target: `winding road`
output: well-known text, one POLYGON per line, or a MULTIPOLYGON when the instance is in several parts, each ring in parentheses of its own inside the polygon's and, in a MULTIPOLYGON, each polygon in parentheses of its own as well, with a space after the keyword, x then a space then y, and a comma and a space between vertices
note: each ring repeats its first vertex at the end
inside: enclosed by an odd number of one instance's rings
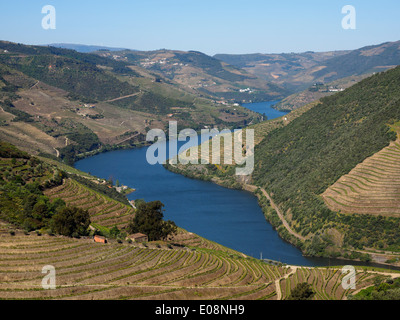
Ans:
MULTIPOLYGON (((306 238, 302 236, 293 230, 291 228, 288 223, 285 219, 280 209, 274 202, 270 196, 266 191, 265 189, 261 188, 260 189, 264 195, 269 201, 272 208, 276 211, 278 216, 282 222, 282 223, 289 233, 291 234, 297 238, 304 241, 306 238)), ((254 192, 258 187, 253 185, 246 184, 244 187, 246 190, 254 192)))

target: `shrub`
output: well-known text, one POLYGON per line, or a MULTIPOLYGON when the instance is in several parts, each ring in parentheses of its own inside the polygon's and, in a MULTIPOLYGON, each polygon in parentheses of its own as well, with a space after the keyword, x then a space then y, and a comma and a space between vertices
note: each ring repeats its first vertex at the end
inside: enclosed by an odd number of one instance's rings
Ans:
POLYGON ((90 224, 90 217, 88 212, 89 211, 74 207, 65 207, 52 217, 50 224, 52 230, 57 233, 66 236, 73 237, 77 237, 81 236, 88 235, 88 228, 90 224))

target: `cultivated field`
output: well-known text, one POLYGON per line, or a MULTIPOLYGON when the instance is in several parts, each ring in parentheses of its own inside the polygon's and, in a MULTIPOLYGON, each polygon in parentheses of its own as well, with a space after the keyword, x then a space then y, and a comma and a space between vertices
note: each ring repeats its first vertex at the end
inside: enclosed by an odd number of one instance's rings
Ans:
POLYGON ((322 196, 330 209, 334 211, 340 211, 346 213, 373 214, 387 216, 400 216, 400 139, 390 144, 390 145, 358 165, 348 174, 343 176, 334 184, 325 191, 322 196))
MULTIPOLYGON (((339 268, 311 268, 268 264, 261 260, 255 259, 181 229, 176 236, 168 241, 149 242, 145 244, 111 241, 105 244, 96 243, 90 238, 75 239, 60 236, 40 235, 14 230, 5 224, 0 224, 0 299, 196 299, 251 299, 274 300, 287 298, 298 282, 309 282, 316 293, 314 299, 343 299, 353 290, 343 290, 341 283, 344 276, 339 268), (49 265, 56 269, 56 289, 45 290, 42 286, 42 268, 49 265)), ((94 191, 71 179, 66 179, 63 185, 47 190, 46 194, 52 199, 59 197, 68 204, 87 209, 90 213, 93 226, 101 228, 116 226, 123 228, 132 216, 133 208, 94 191)), ((376 274, 360 269, 357 273, 357 290, 371 285, 376 274)))
POLYGON ((119 228, 125 226, 132 217, 133 208, 118 201, 112 199, 106 196, 96 192, 72 179, 67 179, 62 185, 45 191, 45 194, 51 199, 60 198, 65 201, 67 205, 77 207, 88 210, 91 220, 93 226, 112 227, 115 225, 119 228))
MULTIPOLYGON (((343 289, 342 284, 343 274, 340 267, 334 268, 314 268, 276 264, 269 264, 261 260, 250 257, 189 232, 179 229, 178 234, 166 241, 139 243, 118 242, 112 239, 107 244, 95 243, 91 237, 85 237, 78 239, 17 230, 4 223, 0 223, 0 299, 74 299, 87 300, 114 299, 147 299, 152 300, 163 299, 180 300, 184 299, 251 300, 279 300, 287 298, 298 283, 305 282, 310 283, 315 293, 314 300, 346 299, 347 295, 371 285, 378 273, 361 268, 356 271, 356 289, 343 289), (46 289, 42 287, 42 281, 45 276, 41 269, 46 266, 54 266, 56 273, 56 289, 46 289)), ((61 198, 68 204, 87 209, 91 216, 92 226, 99 228, 124 227, 134 214, 133 208, 90 189, 72 179, 66 179, 62 185, 46 190, 45 194, 52 199, 61 198)), ((390 275, 396 278, 400 273, 390 275)))
MULTIPOLYGON (((344 290, 340 284, 343 277, 340 269, 329 268, 312 268, 268 265, 263 261, 224 251, 181 246, 152 248, 141 245, 110 243, 104 244, 94 243, 92 239, 75 239, 57 236, 26 234, 19 231, 12 235, 3 223, 0 227, 0 299, 180 299, 252 299, 274 300, 286 298, 298 282, 309 282, 316 292, 315 299, 343 299, 352 290, 344 290), (55 266, 56 274, 56 289, 42 289, 42 268, 47 265, 55 266)), ((371 285, 375 274, 360 270, 357 274, 357 289, 371 285)))

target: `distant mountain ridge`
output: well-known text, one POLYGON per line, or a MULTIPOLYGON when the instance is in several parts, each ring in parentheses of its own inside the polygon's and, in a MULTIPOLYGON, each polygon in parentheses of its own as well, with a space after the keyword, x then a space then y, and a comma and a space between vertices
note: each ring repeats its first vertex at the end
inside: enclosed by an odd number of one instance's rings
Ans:
POLYGON ((400 66, 375 74, 342 91, 300 108, 280 118, 266 121, 251 126, 255 133, 254 172, 245 178, 234 176, 236 165, 221 165, 214 167, 203 165, 166 167, 171 171, 191 177, 215 182, 224 186, 254 191, 261 199, 260 203, 267 219, 284 239, 297 246, 308 256, 338 257, 379 262, 393 261, 398 263, 398 259, 388 252, 400 252, 400 217, 398 205, 399 186, 400 118, 400 66), (387 252, 378 257, 373 254, 378 250, 387 252))
POLYGON ((263 79, 284 87, 295 92, 303 90, 316 82, 322 82, 327 83, 350 76, 359 75, 382 71, 400 64, 400 41, 396 41, 363 47, 355 50, 322 52, 287 53, 277 54, 246 54, 240 55, 218 54, 213 56, 223 61, 241 68, 263 79))
POLYGON ((234 103, 274 100, 283 98, 289 94, 282 86, 260 79, 259 77, 240 68, 229 64, 197 51, 185 51, 161 49, 152 51, 134 51, 128 50, 108 52, 99 51, 95 53, 101 56, 114 59, 118 61, 125 61, 139 67, 144 68, 149 71, 168 81, 173 82, 192 93, 219 101, 234 103))
POLYGON ((105 46, 93 45, 76 44, 66 43, 54 43, 50 44, 45 44, 45 46, 50 46, 60 48, 75 50, 75 51, 83 53, 89 53, 101 50, 116 51, 126 50, 130 50, 135 51, 134 49, 121 48, 105 46))
MULTIPOLYGON (((153 128, 164 129, 171 120, 177 121, 180 126, 200 130, 207 126, 228 127, 239 127, 258 120, 259 115, 240 106, 229 109, 229 105, 218 104, 211 100, 186 91, 174 83, 165 80, 141 67, 126 61, 89 53, 81 53, 74 50, 45 46, 36 46, 4 41, 0 41, 0 138, 32 154, 45 153, 63 159, 66 163, 71 163, 81 157, 111 148, 131 147, 144 144, 147 131, 153 128)), ((111 53, 108 51, 97 51, 101 53, 111 53)))

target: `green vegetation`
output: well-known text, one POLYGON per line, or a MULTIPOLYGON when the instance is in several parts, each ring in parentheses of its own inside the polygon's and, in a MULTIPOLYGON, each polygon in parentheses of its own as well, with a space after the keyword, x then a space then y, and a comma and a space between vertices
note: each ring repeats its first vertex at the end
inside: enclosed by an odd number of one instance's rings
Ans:
POLYGON ((173 235, 176 234, 177 228, 174 222, 169 220, 164 222, 163 217, 163 209, 164 205, 159 201, 153 201, 147 203, 143 201, 136 201, 137 210, 134 217, 127 227, 127 231, 130 233, 137 233, 139 232, 147 235, 150 241, 160 240, 164 240, 173 235))
MULTIPOLYGON (((178 228, 170 221, 163 221, 163 204, 159 201, 150 202, 136 201, 137 211, 132 217, 133 208, 113 199, 101 192, 101 187, 96 191, 91 189, 95 183, 69 173, 70 179, 56 167, 58 162, 44 163, 7 143, 0 143, 0 150, 0 205, 1 219, 9 223, 0 222, 1 254, 5 256, 0 267, 0 297, 7 299, 29 298, 34 299, 50 299, 54 298, 127 299, 159 297, 170 298, 196 299, 200 296, 207 299, 276 299, 278 289, 282 294, 281 299, 341 299, 351 291, 343 291, 340 285, 342 275, 339 268, 296 268, 288 278, 289 267, 269 265, 260 260, 252 258, 178 228), (42 267, 44 259, 51 259, 56 263, 63 262, 57 277, 57 288, 50 292, 39 289, 34 284, 42 278, 36 271, 42 267), (142 232, 159 241, 140 245, 124 241, 127 233, 142 232), (106 244, 99 244, 92 241, 75 239, 88 235, 89 224, 96 229, 89 234, 102 234, 114 240, 106 244), (9 285, 16 283, 25 286, 22 290, 9 285), (39 237, 28 236, 33 229, 39 237), (55 233, 66 236, 52 237, 55 233), (24 270, 35 270, 35 272, 20 272, 24 270), (297 284, 307 282, 307 286, 297 284), (171 237, 167 242, 162 240, 171 237)), ((376 274, 357 271, 357 288, 369 287, 376 274)), ((260 202, 265 202, 266 198, 260 198, 260 202)), ((63 168, 70 170, 64 163, 63 168)))
POLYGON ((69 92, 72 99, 80 99, 85 102, 91 102, 107 100, 134 93, 139 90, 125 82, 120 81, 115 77, 106 73, 94 64, 63 56, 47 55, 42 54, 24 57, 11 55, 0 55, 0 62, 16 69, 31 77, 65 90, 69 92))
MULTIPOLYGON (((221 61, 210 57, 200 52, 192 51, 187 52, 189 53, 175 53, 177 59, 182 63, 187 63, 191 65, 205 70, 209 74, 216 77, 226 80, 231 81, 242 81, 250 78, 251 77, 231 72, 228 70, 222 67, 221 61)), ((236 68, 235 67, 236 71, 241 70, 236 68)))
POLYGON ((362 290, 358 293, 354 295, 349 297, 349 300, 400 300, 400 278, 393 279, 389 277, 379 276, 374 282, 374 286, 362 290))
POLYGON ((189 103, 160 95, 155 93, 147 92, 142 94, 112 102, 112 104, 122 107, 131 109, 139 111, 148 112, 159 115, 164 115, 172 112, 172 108, 190 108, 194 106, 189 103))
MULTIPOLYGON (((129 59, 118 59, 103 52, 97 54, 79 53, 72 50, 40 46, 32 46, 0 41, 0 50, 4 50, 0 56, 0 105, 4 112, 0 121, 0 137, 34 154, 41 153, 53 154, 70 165, 78 159, 103 151, 135 147, 144 143, 146 132, 155 127, 163 129, 167 125, 169 120, 176 120, 183 129, 189 127, 198 131, 206 126, 235 127, 257 122, 260 116, 239 106, 235 113, 227 114, 210 97, 164 78, 145 69, 129 59), (20 126, 27 122, 30 126, 20 126)), ((188 53, 186 58, 193 56, 193 64, 226 75, 238 76, 242 78, 240 70, 231 70, 219 61, 200 53, 188 53)), ((136 52, 130 55, 143 55, 136 52)))
POLYGON ((381 150, 396 138, 396 124, 400 118, 399 97, 399 81, 400 67, 371 77, 338 94, 322 99, 320 103, 314 103, 289 113, 285 123, 279 119, 264 122, 251 126, 255 131, 256 144, 255 153, 255 169, 250 179, 243 181, 234 175, 235 166, 217 165, 188 165, 166 166, 169 170, 191 177, 215 182, 226 187, 241 188, 245 184, 254 184, 268 192, 279 207, 290 227, 300 237, 297 237, 288 231, 275 211, 259 189, 255 193, 258 197, 266 219, 274 226, 282 238, 294 244, 309 256, 342 257, 364 261, 370 261, 371 257, 368 253, 356 251, 370 248, 400 251, 399 218, 387 216, 347 214, 330 210, 325 203, 322 194, 331 185, 365 159, 381 150))
POLYGON ((301 91, 318 82, 322 82, 327 83, 351 76, 356 76, 380 72, 392 67, 400 64, 400 53, 399 49, 400 41, 388 42, 376 45, 368 46, 354 50, 345 51, 315 52, 309 51, 301 53, 261 54, 240 54, 236 55, 226 54, 220 54, 213 56, 232 65, 243 68, 250 73, 255 75, 272 83, 284 86, 292 93, 301 91))
POLYGON ((386 43, 376 46, 369 46, 354 50, 344 55, 332 58, 324 62, 325 68, 314 73, 316 77, 320 77, 332 74, 330 77, 326 77, 325 80, 329 82, 339 78, 347 77, 353 75, 359 75, 366 72, 383 70, 381 68, 382 65, 393 66, 398 65, 400 60, 399 43, 393 42, 395 43, 386 43), (377 50, 376 49, 381 46, 383 50, 377 54, 365 54, 365 52, 377 50))
POLYGON ((334 228, 345 234, 344 245, 361 248, 367 245, 376 246, 378 241, 382 241, 387 245, 400 249, 398 229, 392 227, 399 223, 397 219, 391 220, 384 218, 338 214, 328 209, 320 196, 324 190, 366 158, 379 151, 397 137, 388 125, 391 121, 400 119, 400 109, 398 103, 400 95, 400 67, 386 72, 375 75, 338 94, 321 99, 321 103, 294 120, 286 126, 272 131, 264 141, 255 147, 255 169, 253 177, 256 184, 263 187, 272 194, 275 202, 279 204, 283 212, 290 210, 292 225, 296 231, 305 236, 312 234, 316 238, 304 248, 306 253, 316 255, 327 255, 327 248, 335 245, 323 231, 334 228), (362 234, 367 233, 372 241, 365 243, 362 234), (386 223, 382 224, 383 219, 386 223))
POLYGON ((244 101, 261 101, 272 100, 283 97, 287 92, 281 86, 264 81, 264 77, 260 78, 244 70, 228 64, 200 52, 194 51, 182 52, 184 51, 164 50, 152 51, 129 51, 125 50, 115 53, 109 53, 109 57, 113 54, 117 54, 133 64, 143 67, 155 73, 155 82, 177 83, 190 92, 196 91, 199 96, 219 100, 242 103, 244 101), (238 90, 252 87, 252 91, 243 93, 238 90))
POLYGON ((7 99, 4 103, 0 103, 0 104, 4 111, 8 112, 14 115, 16 117, 11 121, 15 122, 19 121, 28 122, 33 122, 33 116, 23 111, 19 110, 12 104, 10 100, 7 99))
POLYGON ((65 202, 57 197, 52 201, 42 192, 47 188, 57 186, 62 184, 66 174, 19 150, 10 144, 0 141, 0 171, 1 175, 0 186, 0 217, 1 219, 27 231, 40 230, 45 230, 49 233, 55 233, 70 236, 78 236, 86 234, 90 221, 87 211, 75 208, 76 207, 67 208, 65 202))
POLYGON ((291 292, 287 300, 312 300, 312 299, 315 294, 310 284, 306 282, 301 282, 303 283, 298 283, 294 289, 291 292))
POLYGON ((98 149, 102 145, 99 139, 95 133, 83 124, 68 119, 60 122, 60 126, 67 129, 64 135, 76 143, 71 143, 67 146, 60 149, 60 157, 68 164, 72 164, 76 160, 78 155, 82 153, 89 152, 98 149))
POLYGON ((89 211, 74 207, 70 208, 68 207, 64 207, 55 214, 52 218, 50 223, 51 229, 57 233, 65 236, 74 237, 78 237, 84 235, 89 235, 88 228, 90 224, 90 217, 88 212, 89 211))
POLYGON ((96 183, 78 174, 68 174, 68 178, 69 177, 81 184, 87 187, 96 192, 98 192, 107 196, 110 198, 120 202, 126 205, 129 205, 129 201, 127 199, 124 195, 117 191, 108 183, 104 184, 98 183, 96 183))

